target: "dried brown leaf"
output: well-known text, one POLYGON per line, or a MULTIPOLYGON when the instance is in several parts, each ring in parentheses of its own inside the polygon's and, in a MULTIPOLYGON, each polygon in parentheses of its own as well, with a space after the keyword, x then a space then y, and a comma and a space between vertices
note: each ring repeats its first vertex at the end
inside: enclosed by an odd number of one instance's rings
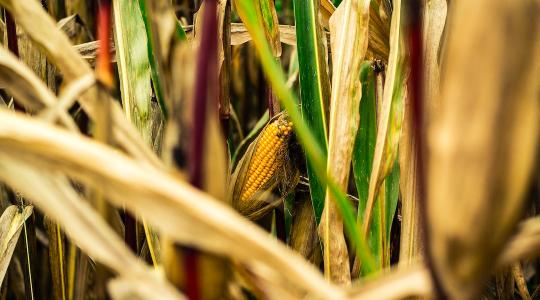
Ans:
MULTIPOLYGON (((425 101, 428 111, 433 111, 434 114, 439 101, 439 91, 440 71, 439 56, 443 32, 446 23, 447 7, 446 0, 430 0, 426 2, 424 10, 424 22, 423 26, 424 48, 424 68, 425 72, 424 76, 425 96, 425 101)), ((430 116, 426 116, 428 121, 430 116)))
POLYGON ((271 270, 282 285, 295 294, 304 296, 308 292, 319 297, 336 299, 342 297, 342 291, 326 283, 317 271, 291 250, 272 239, 262 230, 213 198, 181 181, 160 169, 133 160, 120 153, 86 138, 74 135, 19 115, 0 111, 0 149, 2 157, 23 159, 34 166, 61 171, 78 180, 92 186, 99 185, 108 199, 117 205, 123 205, 133 213, 141 215, 160 232, 183 244, 190 245, 215 253, 226 255, 247 263, 261 263, 271 270))
POLYGON ((320 245, 317 233, 317 229, 313 207, 309 197, 305 197, 300 199, 299 203, 295 204, 294 211, 295 214, 291 228, 290 243, 290 247, 294 250, 299 253, 309 261, 315 265, 319 265, 321 260, 320 245))
POLYGON ((420 219, 420 209, 418 183, 417 156, 415 150, 417 141, 414 135, 411 102, 406 98, 405 105, 405 110, 404 123, 399 148, 400 178, 401 206, 402 223, 401 227, 400 248, 400 264, 409 265, 423 255, 424 244, 420 219))
POLYGON ((77 245, 94 259, 109 267, 126 279, 155 290, 163 299, 180 299, 178 293, 169 285, 152 273, 151 269, 141 261, 128 249, 124 243, 89 204, 87 201, 82 200, 64 175, 45 170, 36 171, 33 167, 19 160, 3 156, 0 160, 0 178, 9 185, 22 193, 47 214, 56 220, 62 227, 64 231, 77 245), (29 181, 34 183, 28 186, 29 181))
MULTIPOLYGON (((0 83, 4 84, 3 88, 7 89, 11 94, 31 112, 39 111, 44 108, 54 106, 58 101, 56 97, 32 71, 5 48, 0 48, 0 83)), ((69 115, 64 111, 59 113, 61 122, 69 128, 76 131, 77 127, 69 115)))
MULTIPOLYGON (((33 0, 24 1, 12 0, 0 0, 0 2, 13 16, 18 24, 27 34, 45 53, 51 62, 54 63, 63 74, 65 83, 69 83, 93 72, 88 64, 78 54, 72 46, 67 36, 59 30, 53 20, 42 7, 40 2, 33 0)), ((161 163, 148 147, 145 146, 144 142, 132 125, 126 120, 119 105, 115 101, 111 106, 111 115, 114 121, 113 132, 113 136, 116 143, 131 155, 156 166, 161 166, 161 163)), ((98 107, 97 96, 97 88, 92 88, 79 98, 82 106, 91 118, 97 118, 98 107)))
POLYGON ((391 270, 384 275, 368 281, 363 285, 359 287, 354 287, 349 290, 349 299, 367 299, 374 300, 407 299, 412 298, 429 299, 434 293, 429 271, 422 265, 405 268, 400 268, 391 270))
MULTIPOLYGON (((333 61, 332 91, 330 112, 327 172, 344 191, 347 187, 353 149, 359 123, 359 107, 361 96, 360 67, 367 49, 368 39, 369 9, 369 1, 345 0, 339 7, 330 19, 331 44, 333 61)), ((351 281, 348 251, 343 232, 343 222, 336 203, 327 189, 325 203, 319 227, 319 234, 323 243, 323 256, 326 278, 338 283, 345 284, 351 281)))
POLYGON ((25 221, 33 213, 33 206, 26 206, 23 211, 19 212, 17 206, 12 205, 5 210, 0 218, 0 284, 2 283, 8 267, 20 234, 25 221))
POLYGON ((476 296, 494 266, 493 262, 510 236, 521 214, 526 192, 537 157, 538 139, 540 135, 540 108, 538 79, 540 75, 540 39, 530 39, 540 34, 540 19, 534 17, 540 13, 540 3, 533 1, 459 1, 452 4, 451 19, 443 70, 439 113, 433 117, 429 127, 428 137, 427 188, 430 256, 441 285, 451 299, 470 299, 476 296))

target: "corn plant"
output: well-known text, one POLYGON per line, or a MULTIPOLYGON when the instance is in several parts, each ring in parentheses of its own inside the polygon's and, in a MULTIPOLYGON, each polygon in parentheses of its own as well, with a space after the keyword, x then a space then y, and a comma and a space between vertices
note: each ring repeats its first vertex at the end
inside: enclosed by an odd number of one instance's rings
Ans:
POLYGON ((540 113, 540 4, 533 0, 456 1, 434 0, 97 0, 0 0, 1 29, 0 73, 0 299, 401 299, 410 298, 461 299, 535 299, 540 297, 540 276, 537 258, 540 248, 540 222, 538 217, 540 113))

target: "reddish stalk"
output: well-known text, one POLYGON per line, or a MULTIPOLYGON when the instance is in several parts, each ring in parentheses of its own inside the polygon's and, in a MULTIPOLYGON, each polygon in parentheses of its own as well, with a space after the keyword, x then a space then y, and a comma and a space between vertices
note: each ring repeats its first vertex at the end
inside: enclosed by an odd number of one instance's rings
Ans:
MULTIPOLYGON (((17 57, 19 57, 19 53, 17 36, 16 31, 16 24, 11 14, 6 10, 5 11, 5 23, 7 34, 7 45, 9 50, 17 57)), ((13 102, 15 110, 18 111, 24 112, 26 110, 16 101, 13 102)))
MULTIPOLYGON (((197 66, 195 86, 193 102, 193 121, 191 135, 191 142, 189 156, 189 179, 191 184, 199 189, 202 188, 203 168, 203 159, 207 112, 216 112, 216 115, 211 117, 219 118, 216 110, 208 105, 218 107, 218 92, 217 88, 218 84, 217 65, 217 34, 218 30, 217 23, 217 4, 216 0, 205 0, 206 3, 204 12, 199 55, 197 59, 197 66)), ((200 299, 198 273, 198 253, 196 249, 185 249, 184 254, 184 260, 186 275, 186 288, 185 292, 188 298, 192 300, 200 299)))
POLYGON ((204 136, 206 128, 206 116, 208 104, 218 106, 217 99, 218 95, 216 87, 218 82, 217 69, 217 24, 216 11, 217 5, 216 0, 205 0, 207 4, 204 11, 199 55, 197 59, 197 66, 195 87, 193 103, 193 117, 192 138, 190 150, 189 171, 191 185, 202 188, 202 171, 203 163, 202 158, 204 146, 204 136), (212 98, 212 102, 208 101, 212 98))
POLYGON ((412 108, 412 115, 413 133, 416 140, 414 152, 416 152, 417 187, 418 191, 417 198, 419 205, 420 218, 419 223, 421 226, 420 231, 426 244, 425 251, 426 262, 431 274, 433 285, 438 299, 446 299, 446 297, 432 259, 430 254, 429 229, 427 222, 426 178, 425 173, 427 169, 425 155, 426 149, 424 121, 425 117, 424 104, 424 82, 423 56, 422 23, 423 8, 420 0, 412 0, 408 2, 408 40, 410 60, 410 74, 408 83, 412 108))
POLYGON ((5 18, 7 34, 8 44, 8 48, 15 56, 19 57, 19 53, 17 36, 16 31, 16 24, 11 14, 7 11, 5 11, 5 18))
POLYGON ((100 42, 97 55, 96 72, 97 79, 107 87, 112 89, 113 85, 113 80, 110 52, 109 50, 111 46, 110 43, 111 19, 111 0, 100 0, 99 5, 98 16, 97 35, 100 42))

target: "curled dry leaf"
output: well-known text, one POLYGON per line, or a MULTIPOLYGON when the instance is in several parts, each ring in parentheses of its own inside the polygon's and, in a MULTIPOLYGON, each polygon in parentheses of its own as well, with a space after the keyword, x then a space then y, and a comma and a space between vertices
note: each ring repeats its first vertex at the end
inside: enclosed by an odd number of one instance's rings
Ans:
MULTIPOLYGON (((99 47, 99 41, 92 41, 84 43, 75 45, 73 47, 79 54, 91 67, 95 67, 96 60, 97 54, 97 50, 99 47)), ((115 51, 116 51, 114 43, 111 43, 110 55, 112 62, 116 62, 116 55, 115 51)))
POLYGON ((20 158, 39 167, 60 171, 92 187, 99 185, 108 199, 117 205, 125 206, 128 210, 143 217, 158 230, 180 243, 194 246, 207 251, 232 257, 246 263, 257 262, 265 265, 280 283, 294 294, 300 296, 308 294, 324 298, 338 299, 343 296, 342 291, 326 282, 314 267, 305 262, 298 254, 272 239, 263 231, 228 207, 204 193, 181 181, 160 169, 133 160, 117 151, 84 137, 74 135, 19 115, 0 111, 0 147, 1 157, 12 158, 20 158))
POLYGON ((392 10, 391 7, 391 0, 372 0, 370 6, 369 16, 370 20, 369 25, 369 39, 367 56, 371 59, 380 60, 384 62, 388 62, 388 60, 390 49, 390 31, 392 10))
MULTIPOLYGON (((42 7, 40 2, 33 0, 24 1, 12 0, 0 0, 0 4, 4 6, 13 16, 18 24, 28 35, 45 53, 51 62, 56 65, 63 74, 65 83, 69 83, 93 72, 91 68, 73 47, 68 38, 64 33, 57 28, 53 20, 42 7)), ((111 106, 111 114, 113 121, 113 126, 112 130, 114 142, 131 155, 155 166, 162 166, 162 164, 149 148, 145 146, 144 142, 136 130, 125 118, 119 105, 114 101, 111 106)), ((95 87, 88 90, 85 94, 81 95, 80 100, 81 105, 92 119, 96 119, 98 111, 97 90, 95 87)))
POLYGON ((32 214, 33 208, 32 206, 26 206, 22 212, 20 212, 17 206, 12 205, 5 210, 0 218, 0 284, 2 283, 8 267, 10 263, 13 252, 17 244, 20 233, 27 218, 32 214))
MULTIPOLYGON (((417 139, 414 135, 412 109, 411 101, 405 98, 404 118, 402 136, 399 146, 400 178, 400 183, 402 210, 402 224, 400 244, 400 263, 406 265, 412 263, 418 255, 422 255, 424 248, 424 244, 420 219, 420 209, 418 183, 417 156, 415 152, 417 139)), ((436 112, 433 108, 437 106, 439 90, 439 53, 441 49, 442 34, 446 21, 447 5, 446 0, 431 0, 426 2, 424 13, 423 35, 424 41, 425 87, 424 102, 429 108, 429 112, 423 115, 427 119, 432 115, 436 116, 436 112)))
POLYGON ((80 198, 65 176, 58 173, 44 170, 37 171, 26 162, 2 155, 0 162, 0 178, 13 188, 19 191, 26 197, 32 201, 49 216, 59 223, 66 234, 84 251, 94 259, 109 267, 122 277, 136 285, 154 290, 162 299, 179 299, 178 291, 161 279, 147 266, 134 255, 94 209, 90 207, 89 203, 80 198), (35 183, 28 186, 27 181, 35 183))
MULTIPOLYGON (((230 30, 231 28, 230 37, 230 45, 233 46, 240 45, 248 42, 252 40, 252 38, 247 29, 243 23, 230 23, 230 30)), ((295 26, 278 24, 280 42, 288 45, 295 46, 297 42, 296 41, 296 37, 295 26)), ((194 25, 189 25, 183 27, 189 39, 193 39, 194 25)))
MULTIPOLYGON (((54 106, 58 101, 55 96, 32 71, 5 48, 0 48, 0 83, 4 84, 3 88, 7 89, 16 99, 31 112, 38 111, 45 108, 54 106)), ((78 130, 70 116, 64 111, 59 113, 61 122, 69 128, 73 130, 78 130)))
MULTIPOLYGON (((345 0, 340 6, 330 20, 331 34, 331 43, 333 62, 332 92, 331 97, 327 170, 328 175, 332 177, 342 190, 346 190, 348 181, 354 143, 359 123, 359 107, 361 96, 360 67, 367 49, 368 39, 369 9, 369 0, 361 1, 345 0)), ((325 204, 319 227, 319 234, 324 245, 323 256, 326 278, 338 283, 350 283, 350 271, 348 251, 343 232, 343 221, 338 211, 336 202, 327 189, 325 200, 325 204)))
MULTIPOLYGON (((114 278, 109 281, 107 287, 109 292, 112 299, 117 300, 149 299, 156 299, 158 296, 155 289, 150 285, 144 283, 122 278, 114 278)), ((176 299, 180 300, 188 299, 180 294, 176 299)), ((162 295, 159 295, 160 299, 164 299, 162 295)))
MULTIPOLYGON (((420 217, 420 205, 418 195, 417 155, 415 152, 417 139, 414 135, 413 125, 412 106, 411 102, 405 99, 404 118, 402 137, 399 143, 399 157, 401 177, 400 184, 403 222, 402 227, 400 257, 400 263, 406 265, 412 263, 416 257, 422 254, 424 247, 420 217)), ((431 110, 423 116, 427 118, 436 114, 432 108, 436 106, 439 84, 439 68, 438 57, 440 50, 442 34, 446 19, 446 0, 427 1, 424 13, 423 33, 424 37, 425 84, 426 88, 424 102, 431 110)))
POLYGON ((257 16, 258 20, 260 24, 264 29, 265 36, 271 47, 274 57, 280 57, 282 52, 280 39, 279 34, 280 34, 278 26, 279 24, 275 7, 274 0, 254 0, 257 16))
POLYGON ((501 253, 498 260, 498 265, 503 266, 507 266, 519 260, 531 259, 537 257, 540 252, 540 218, 532 218, 521 223, 518 231, 510 240, 501 253))
POLYGON ((365 284, 360 287, 353 287, 348 290, 349 299, 359 300, 364 299, 377 300, 381 300, 419 298, 429 298, 433 293, 433 288, 428 270, 422 265, 405 268, 399 268, 391 270, 384 276, 369 280, 365 284))
POLYGON ((230 90, 232 50, 231 43, 231 1, 226 0, 218 1, 218 7, 217 11, 218 17, 218 58, 219 82, 219 105, 218 109, 221 120, 229 120, 231 113, 230 90))
POLYGON ((317 0, 320 1, 320 8, 321 22, 324 27, 329 29, 330 27, 330 19, 336 9, 333 3, 329 0, 317 0))
POLYGON ((424 63, 425 67, 424 71, 425 87, 425 102, 428 107, 428 111, 432 111, 427 117, 430 115, 436 116, 436 112, 434 109, 438 106, 439 98, 439 88, 440 72, 439 55, 441 48, 444 27, 446 23, 447 7, 447 0, 431 0, 426 2, 424 13, 423 35, 424 39, 424 63))
POLYGON ((305 197, 296 203, 294 209, 295 213, 292 226, 291 225, 290 247, 293 249, 315 265, 319 265, 321 260, 320 243, 317 233, 317 227, 313 207, 309 197, 305 197))

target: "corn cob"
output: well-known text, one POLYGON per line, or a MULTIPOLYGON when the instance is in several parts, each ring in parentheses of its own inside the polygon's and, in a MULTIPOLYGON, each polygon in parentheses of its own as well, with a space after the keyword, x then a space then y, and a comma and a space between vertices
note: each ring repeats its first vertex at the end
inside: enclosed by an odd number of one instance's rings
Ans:
POLYGON ((280 157, 292 130, 292 122, 288 122, 285 118, 281 118, 276 121, 271 123, 264 129, 260 138, 256 146, 255 152, 249 166, 246 180, 241 192, 240 201, 242 202, 247 201, 258 191, 265 186, 281 167, 285 161, 280 157))

